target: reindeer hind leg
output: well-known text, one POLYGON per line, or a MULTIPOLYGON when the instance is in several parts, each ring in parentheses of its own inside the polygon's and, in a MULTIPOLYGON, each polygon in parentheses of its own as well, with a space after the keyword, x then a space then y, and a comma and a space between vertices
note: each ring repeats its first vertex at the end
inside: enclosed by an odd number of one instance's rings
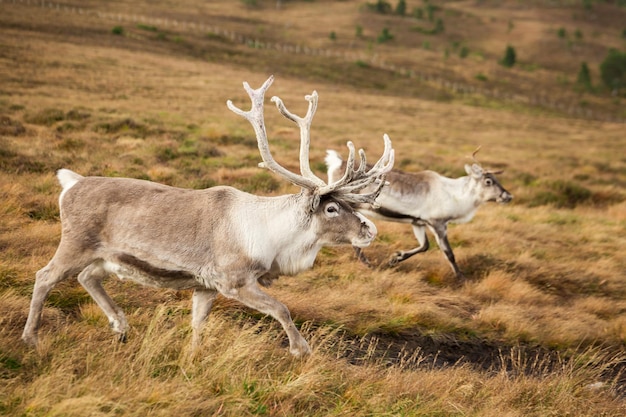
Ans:
POLYGON ((89 262, 80 257, 75 256, 75 252, 67 250, 62 241, 56 253, 50 262, 36 273, 36 277, 28 317, 23 331, 22 338, 29 345, 36 346, 38 341, 37 333, 40 325, 44 304, 51 290, 60 282, 68 278, 77 274, 89 262))
POLYGON ((427 251, 429 248, 429 243, 424 225, 416 222, 411 224, 415 236, 418 241, 419 246, 413 249, 405 251, 399 251, 395 252, 392 256, 389 261, 389 265, 393 266, 415 255, 415 254, 427 251))
POLYGON ((464 280, 465 278, 463 274, 458 266, 456 262, 455 257, 447 237, 447 228, 446 224, 442 224, 438 223, 438 224, 429 225, 429 229, 432 231, 435 236, 437 243, 447 259, 449 264, 455 275, 458 280, 464 280))

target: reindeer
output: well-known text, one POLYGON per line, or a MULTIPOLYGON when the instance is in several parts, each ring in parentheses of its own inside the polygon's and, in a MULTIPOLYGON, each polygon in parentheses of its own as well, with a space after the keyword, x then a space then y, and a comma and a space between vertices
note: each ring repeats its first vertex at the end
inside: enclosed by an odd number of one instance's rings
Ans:
POLYGON ((37 273, 29 314, 22 337, 25 342, 35 346, 44 302, 53 286, 70 277, 78 274, 78 280, 107 316, 112 329, 124 342, 129 326, 123 312, 103 289, 102 282, 109 274, 150 286, 180 290, 192 288, 192 346, 198 346, 202 327, 218 294, 234 299, 279 321, 287 334, 292 355, 301 356, 310 352, 309 346, 294 325, 287 307, 261 290, 259 285, 268 286, 279 274, 292 275, 311 267, 322 246, 348 244, 361 248, 368 246, 377 234, 376 225, 351 208, 350 203, 373 203, 384 184, 384 175, 392 169, 394 154, 388 135, 384 135, 384 154, 370 169, 366 169, 365 152, 359 150, 360 164, 355 168, 355 148, 348 141, 349 157, 345 171, 340 179, 329 184, 313 174, 309 166, 310 127, 318 102, 317 92, 304 97, 310 104, 306 116, 302 118, 290 113, 278 97, 272 97, 280 113, 300 126, 300 175, 289 171, 277 163, 270 153, 263 115, 264 95, 274 80, 271 75, 259 89, 254 90, 244 81, 244 88, 252 102, 251 111, 242 111, 229 100, 226 107, 251 122, 263 162, 259 164, 301 188, 300 193, 280 196, 255 196, 228 186, 219 186, 202 190, 181 189, 147 181, 126 178, 85 177, 66 169, 59 170, 57 175, 63 189, 60 196, 61 240, 53 259, 37 273), (374 185, 369 193, 359 193, 364 187, 374 185))
MULTIPOLYGON (((418 253, 428 251, 429 244, 425 228, 430 230, 447 259, 457 279, 462 280, 464 276, 456 263, 455 258, 447 237, 447 223, 465 223, 471 220, 482 203, 493 201, 504 203, 510 202, 513 196, 501 186, 495 176, 503 171, 494 172, 483 169, 475 158, 479 148, 471 155, 475 162, 471 165, 465 164, 466 176, 453 179, 429 170, 415 173, 409 173, 398 170, 394 170, 385 176, 389 185, 384 187, 375 205, 361 203, 354 206, 358 211, 373 218, 394 222, 411 224, 414 234, 420 245, 414 249, 395 252, 388 262, 392 267, 418 253)), ((343 163, 337 151, 329 150, 325 159, 328 170, 328 181, 332 183, 343 163)), ((357 258, 370 267, 369 261, 360 247, 355 247, 357 258)))

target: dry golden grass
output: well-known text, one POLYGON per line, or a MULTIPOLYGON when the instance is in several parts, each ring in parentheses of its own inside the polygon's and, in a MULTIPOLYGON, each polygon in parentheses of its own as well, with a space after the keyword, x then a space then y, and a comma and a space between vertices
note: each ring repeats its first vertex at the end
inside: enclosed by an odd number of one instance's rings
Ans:
MULTIPOLYGON (((451 97, 428 84, 336 60, 257 50, 215 38, 176 32, 170 27, 162 40, 125 22, 126 37, 111 34, 115 21, 20 4, 3 3, 0 23, 0 273, 0 414, 29 416, 198 415, 470 415, 475 416, 624 415, 625 312, 626 170, 624 125, 572 119, 478 97, 451 97), (111 279, 105 286, 126 313, 132 328, 128 344, 118 344, 107 328, 107 320, 75 280, 62 283, 52 293, 44 313, 40 348, 31 351, 18 340, 26 317, 35 272, 49 261, 59 240, 56 169, 66 167, 87 175, 129 176, 196 188, 227 183, 262 195, 297 191, 255 167, 260 158, 249 125, 226 109, 226 99, 247 106, 242 80, 257 86, 271 73, 277 78, 269 93, 280 96, 299 115, 307 109, 303 95, 317 89, 321 99, 313 126, 312 165, 323 176, 323 156, 327 147, 344 151, 347 139, 374 155, 381 151, 383 132, 391 135, 399 167, 409 170, 433 169, 455 177, 478 144, 484 148, 478 156, 486 167, 506 169, 500 180, 516 197, 509 206, 485 205, 470 224, 450 227, 450 241, 469 282, 457 284, 437 247, 392 269, 362 267, 349 247, 323 249, 311 271, 278 280, 269 291, 288 306, 314 350, 312 357, 299 361, 289 357, 279 324, 220 297, 209 319, 202 347, 194 356, 189 351, 190 293, 149 289, 111 279)), ((444 3, 464 14, 450 14, 448 38, 433 39, 433 50, 412 49, 408 22, 397 22, 398 43, 374 46, 370 52, 392 57, 409 56, 429 69, 471 81, 476 72, 502 77, 502 85, 526 84, 569 98, 568 86, 555 86, 554 79, 565 66, 578 66, 577 58, 553 53, 541 55, 540 35, 562 26, 571 27, 572 9, 518 8, 516 2, 444 3), (491 62, 502 53, 495 35, 506 28, 508 18, 514 20, 516 35, 541 65, 538 71, 515 70, 511 78, 491 62), (468 61, 442 60, 441 49, 458 36, 474 40, 470 49, 483 51, 468 61)), ((260 9, 249 9, 239 2, 119 2, 108 2, 106 10, 191 20, 204 15, 208 23, 278 41, 305 42, 311 47, 367 50, 367 42, 393 17, 365 14, 356 2, 287 2, 284 11, 276 12, 267 0, 260 9), (365 28, 365 40, 346 41, 359 23, 365 28), (331 41, 322 26, 337 30, 337 43, 331 41)), ((298 131, 268 105, 266 123, 276 159, 291 169, 297 169, 298 131)), ((408 225, 378 223, 379 238, 365 253, 377 264, 384 264, 393 252, 417 244, 408 225)), ((600 24, 578 19, 585 34, 597 31, 597 42, 608 40, 614 29, 605 18, 607 5, 597 5, 600 24)), ((586 99, 607 110, 620 101, 600 94, 586 99)), ((85 1, 83 7, 105 7, 99 2, 85 1)))

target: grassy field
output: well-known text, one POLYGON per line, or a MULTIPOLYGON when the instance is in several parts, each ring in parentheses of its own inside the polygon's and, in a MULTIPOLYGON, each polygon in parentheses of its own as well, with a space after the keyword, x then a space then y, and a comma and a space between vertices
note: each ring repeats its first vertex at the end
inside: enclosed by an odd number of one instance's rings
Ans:
MULTIPOLYGON (((598 67, 610 47, 624 48, 625 7, 607 2, 554 1, 434 1, 434 14, 446 27, 441 34, 425 34, 434 21, 371 12, 364 1, 286 1, 277 10, 275 1, 93 1, 53 4, 2 0, 0 7, 0 416, 236 416, 259 415, 286 416, 622 416, 626 414, 626 140, 624 96, 614 95, 601 86, 598 67), (288 353, 286 336, 278 323, 225 298, 218 298, 208 321, 202 346, 195 354, 189 351, 191 293, 146 288, 111 278, 105 288, 125 311, 131 326, 128 343, 119 344, 108 329, 106 317, 74 279, 56 286, 46 304, 38 349, 30 349, 20 341, 36 273, 52 256, 60 239, 56 170, 65 167, 85 175, 128 176, 191 188, 228 184, 255 194, 273 195, 299 191, 256 166, 260 159, 250 125, 225 107, 228 99, 245 108, 248 104, 241 82, 257 87, 272 73, 277 78, 268 94, 280 96, 293 113, 304 114, 307 104, 303 96, 316 90, 321 98, 312 129, 311 166, 323 177, 325 151, 330 147, 346 154, 345 141, 352 140, 370 155, 381 155, 384 132, 393 140, 397 167, 410 171, 428 169, 459 177, 477 146, 482 166, 506 171, 498 177, 515 198, 509 205, 485 204, 471 223, 450 227, 449 238, 468 281, 458 285, 437 246, 395 267, 369 269, 358 263, 350 247, 323 248, 312 270, 276 281, 267 291, 286 304, 314 352, 308 359, 292 359, 288 353), (576 75, 582 61, 589 63, 594 88, 586 92, 576 86, 576 75), (508 44, 516 47, 518 64, 509 70, 498 64, 508 44), (376 39, 386 26, 394 38, 380 43, 376 39)), ((265 118, 273 154, 282 165, 298 170, 298 129, 268 105, 265 118)), ((379 236, 366 252, 375 265, 383 265, 394 251, 416 246, 409 226, 378 222, 379 236)), ((409 10, 426 7, 423 1, 408 1, 409 10)))

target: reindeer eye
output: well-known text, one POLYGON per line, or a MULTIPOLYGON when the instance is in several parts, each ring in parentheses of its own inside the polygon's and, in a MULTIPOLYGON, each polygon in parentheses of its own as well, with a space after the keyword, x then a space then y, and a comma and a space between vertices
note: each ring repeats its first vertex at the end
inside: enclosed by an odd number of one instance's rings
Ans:
POLYGON ((485 178, 485 185, 488 186, 492 186, 493 184, 493 180, 491 178, 487 178, 486 180, 485 178))
POLYGON ((339 206, 336 202, 331 202, 326 205, 325 210, 326 215, 330 217, 335 217, 339 215, 339 206))

